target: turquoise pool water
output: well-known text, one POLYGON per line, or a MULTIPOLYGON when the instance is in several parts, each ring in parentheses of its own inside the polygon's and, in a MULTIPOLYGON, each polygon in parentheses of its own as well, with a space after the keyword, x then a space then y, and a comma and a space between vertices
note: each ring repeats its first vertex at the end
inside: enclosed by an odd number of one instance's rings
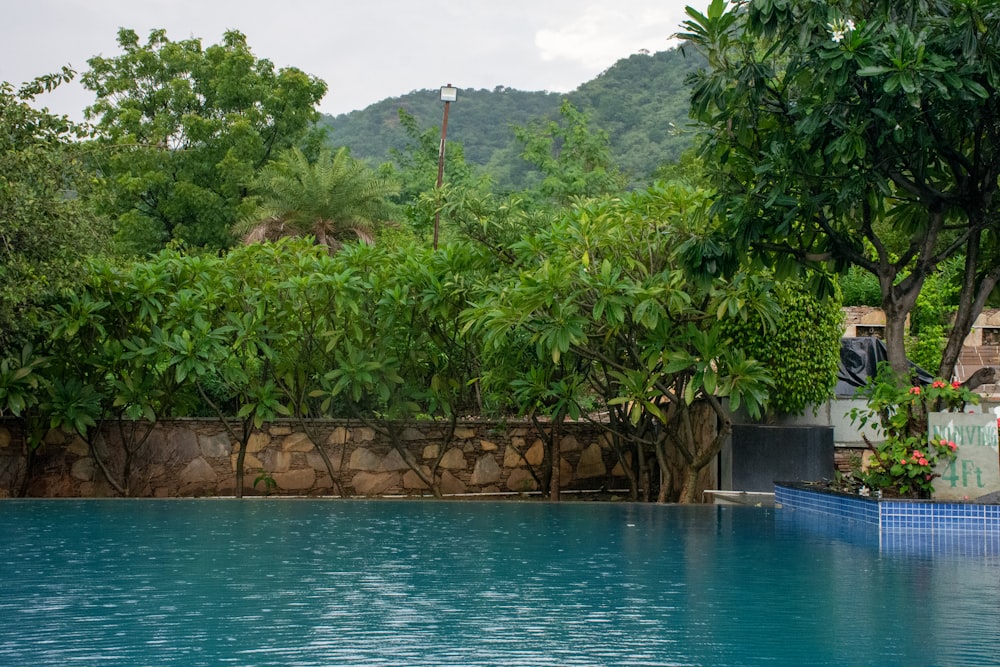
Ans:
POLYGON ((781 510, 734 507, 677 507, 595 503, 269 500, 2 501, 0 510, 0 665, 462 666, 843 665, 1000 665, 1000 562, 996 558, 880 552, 863 531, 829 536, 810 529, 808 517, 783 515, 781 510))

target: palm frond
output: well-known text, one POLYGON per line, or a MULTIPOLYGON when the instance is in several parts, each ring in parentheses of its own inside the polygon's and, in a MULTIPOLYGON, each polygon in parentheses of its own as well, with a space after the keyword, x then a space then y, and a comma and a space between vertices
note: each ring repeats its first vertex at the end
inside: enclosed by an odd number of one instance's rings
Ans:
POLYGON ((314 235, 318 242, 334 250, 345 240, 354 238, 370 244, 374 243, 379 228, 393 216, 394 208, 388 199, 399 192, 398 185, 378 175, 364 164, 351 158, 345 147, 335 152, 323 150, 315 162, 311 162, 300 150, 292 148, 261 170, 251 187, 260 204, 256 212, 237 229, 247 243, 295 235, 314 235))

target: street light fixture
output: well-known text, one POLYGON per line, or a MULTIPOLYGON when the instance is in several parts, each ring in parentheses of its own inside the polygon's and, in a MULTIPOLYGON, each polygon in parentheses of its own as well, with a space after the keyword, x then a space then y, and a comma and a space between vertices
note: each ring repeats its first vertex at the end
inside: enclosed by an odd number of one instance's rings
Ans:
POLYGON ((444 164, 449 107, 451 102, 457 101, 458 88, 453 87, 450 83, 440 89, 440 98, 444 103, 443 117, 440 140, 439 151, 437 180, 436 184, 437 192, 437 204, 435 212, 433 231, 433 247, 435 251, 438 247, 440 207, 440 192, 443 182, 444 164))

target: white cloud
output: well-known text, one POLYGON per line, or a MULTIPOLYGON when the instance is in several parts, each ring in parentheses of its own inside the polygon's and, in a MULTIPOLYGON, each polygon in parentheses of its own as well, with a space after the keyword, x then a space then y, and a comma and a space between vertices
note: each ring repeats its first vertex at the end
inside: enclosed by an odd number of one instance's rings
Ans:
POLYGON ((536 31, 535 43, 544 62, 568 61, 576 63, 592 71, 598 71, 611 65, 618 59, 635 53, 643 49, 656 52, 668 48, 668 39, 676 30, 683 13, 675 6, 669 9, 655 8, 646 8, 633 11, 627 6, 619 8, 606 5, 588 5, 582 14, 558 28, 547 28, 536 31))
MULTIPOLYGON (((114 41, 119 26, 134 28, 144 42, 151 28, 164 28, 172 41, 199 36, 205 45, 218 43, 227 28, 244 32, 256 56, 269 59, 278 67, 295 66, 326 81, 330 89, 319 108, 333 114, 361 108, 385 98, 418 89, 433 89, 449 81, 461 88, 490 88, 501 85, 527 90, 569 91, 619 60, 643 49, 656 52, 670 47, 669 36, 678 29, 686 0, 582 0, 467 0, 461 3, 445 0, 368 0, 362 3, 335 2, 320 4, 307 0, 286 0, 277 12, 274 3, 261 0, 37 0, 21 2, 8 1, 0 28, 0 78, 17 84, 69 63, 80 72, 87 71, 86 59, 96 54, 114 57, 121 52, 114 41)), ((79 118, 94 98, 76 81, 39 100, 56 111, 79 118)))

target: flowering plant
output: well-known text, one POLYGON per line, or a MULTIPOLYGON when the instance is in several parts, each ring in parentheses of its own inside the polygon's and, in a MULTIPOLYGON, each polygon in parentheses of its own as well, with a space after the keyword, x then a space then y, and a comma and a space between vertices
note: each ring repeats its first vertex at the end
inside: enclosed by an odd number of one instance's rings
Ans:
POLYGON ((939 475, 932 472, 939 462, 955 459, 957 447, 953 441, 935 439, 928 442, 927 414, 932 411, 962 411, 966 405, 978 403, 979 396, 957 382, 947 382, 939 379, 923 387, 916 385, 899 386, 888 364, 879 365, 878 373, 858 392, 867 399, 867 408, 853 408, 849 414, 852 422, 864 427, 869 424, 885 439, 874 445, 864 438, 873 455, 866 470, 858 471, 858 476, 864 484, 873 488, 906 496, 929 497, 933 490, 932 480, 939 475))
POLYGON ((890 439, 872 448, 874 453, 867 469, 859 473, 863 483, 869 487, 897 493, 901 496, 914 495, 927 498, 933 491, 932 480, 940 475, 933 472, 939 461, 947 461, 955 458, 957 446, 954 442, 943 439, 934 439, 929 442, 910 449, 916 438, 907 438, 905 441, 890 439))

